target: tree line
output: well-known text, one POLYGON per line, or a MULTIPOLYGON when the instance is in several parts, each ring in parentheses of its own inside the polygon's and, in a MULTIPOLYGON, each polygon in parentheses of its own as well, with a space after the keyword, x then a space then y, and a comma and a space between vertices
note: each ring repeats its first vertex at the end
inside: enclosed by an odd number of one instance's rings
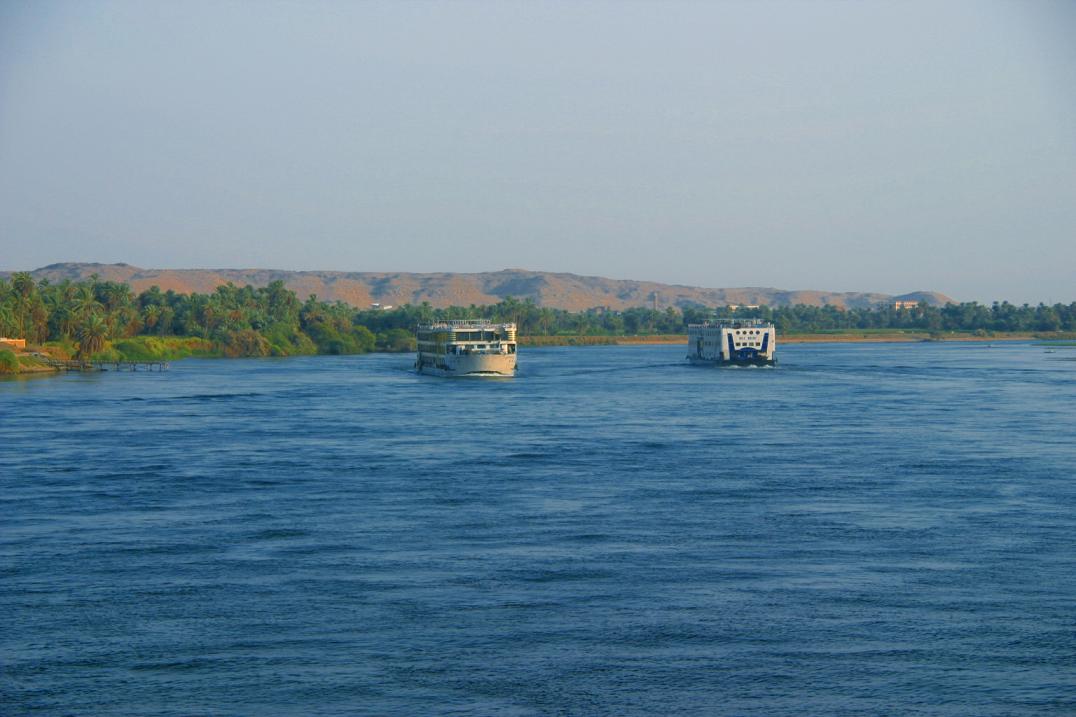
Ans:
POLYGON ((182 294, 154 286, 136 295, 127 284, 91 279, 83 281, 37 282, 27 273, 16 273, 8 281, 0 279, 0 334, 26 338, 30 343, 39 345, 51 341, 75 345, 80 356, 99 354, 109 343, 137 337, 193 337, 205 339, 227 356, 257 356, 325 353, 360 353, 377 349, 379 339, 369 329, 354 322, 355 308, 341 302, 322 302, 311 296, 304 303, 279 280, 262 287, 223 285, 210 294, 182 294))
MULTIPOLYGON (((16 273, 8 280, 0 279, 0 335, 20 337, 39 345, 50 341, 71 344, 83 357, 100 353, 108 344, 136 337, 197 337, 211 343, 228 356, 361 353, 374 350, 404 351, 413 348, 413 329, 421 322, 481 317, 517 324, 520 336, 554 335, 604 336, 670 334, 683 333, 688 325, 731 312, 698 307, 655 309, 640 307, 619 311, 597 308, 576 312, 537 306, 533 301, 510 298, 490 306, 434 308, 425 302, 389 310, 359 310, 347 303, 320 301, 313 294, 303 301, 280 280, 263 287, 223 285, 208 294, 183 294, 152 287, 136 295, 127 284, 89 278, 83 281, 37 282, 27 273, 16 273)), ((887 306, 843 310, 832 306, 808 306, 739 308, 734 316, 773 320, 780 332, 793 333, 873 329, 979 332, 1076 332, 1076 303, 1032 306, 1002 302, 987 306, 972 302, 935 307, 924 305, 902 310, 887 306)))
POLYGON ((355 321, 375 331, 390 329, 411 329, 418 323, 432 319, 490 318, 494 320, 515 322, 522 336, 575 335, 644 335, 685 333, 687 324, 700 323, 717 317, 758 318, 770 321, 783 333, 813 333, 825 331, 876 330, 906 330, 928 332, 1076 332, 1076 303, 1032 306, 1001 302, 986 306, 973 302, 936 307, 923 304, 913 308, 896 309, 891 305, 863 308, 841 309, 834 306, 743 307, 716 309, 698 306, 657 310, 646 307, 637 307, 619 311, 597 308, 576 312, 537 306, 529 299, 522 301, 510 297, 495 305, 435 309, 426 304, 419 306, 404 306, 392 311, 357 311, 355 321))
POLYGON ((792 333, 807 333, 827 331, 885 329, 930 332, 969 332, 983 334, 1012 332, 1037 333, 1070 332, 1076 331, 1076 303, 1047 305, 1015 305, 1003 300, 988 306, 974 302, 952 303, 939 307, 922 304, 912 308, 897 309, 890 305, 842 310, 832 306, 810 306, 802 305, 737 311, 736 316, 751 316, 773 321, 778 331, 792 333))

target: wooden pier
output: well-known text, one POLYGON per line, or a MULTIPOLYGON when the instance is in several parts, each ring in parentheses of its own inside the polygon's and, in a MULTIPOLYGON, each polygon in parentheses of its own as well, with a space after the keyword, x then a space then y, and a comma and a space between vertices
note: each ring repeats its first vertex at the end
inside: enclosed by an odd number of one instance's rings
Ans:
POLYGON ((167 361, 91 361, 74 359, 66 360, 49 358, 44 361, 50 366, 58 370, 69 371, 165 371, 169 365, 167 361))

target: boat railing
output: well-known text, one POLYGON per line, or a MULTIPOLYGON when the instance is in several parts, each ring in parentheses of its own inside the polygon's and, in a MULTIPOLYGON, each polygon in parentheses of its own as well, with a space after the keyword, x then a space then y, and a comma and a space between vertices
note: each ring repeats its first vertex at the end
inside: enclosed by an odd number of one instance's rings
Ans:
POLYGON ((688 329, 715 328, 774 328, 773 322, 759 319, 716 319, 702 323, 688 324, 688 329))
POLYGON ((419 329, 443 329, 466 328, 478 328, 491 327, 515 330, 515 323, 495 323, 488 319, 460 319, 458 320, 448 320, 438 321, 427 324, 420 325, 419 329))
POLYGON ((458 351, 458 355, 505 355, 508 353, 507 346, 503 347, 478 349, 479 348, 470 348, 460 347, 458 351))

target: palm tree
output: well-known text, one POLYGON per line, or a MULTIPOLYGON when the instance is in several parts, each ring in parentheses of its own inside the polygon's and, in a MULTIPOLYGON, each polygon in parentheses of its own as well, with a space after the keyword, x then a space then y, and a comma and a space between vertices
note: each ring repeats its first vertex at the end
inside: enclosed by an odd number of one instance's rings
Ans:
POLYGON ((97 301, 95 292, 91 284, 80 284, 73 300, 72 305, 72 309, 77 316, 84 318, 89 315, 95 315, 99 312, 104 310, 103 305, 97 301))
POLYGON ((129 286, 125 284, 112 282, 106 282, 102 287, 102 294, 107 308, 110 312, 114 312, 129 305, 132 301, 132 296, 129 286))
POLYGON ((14 293, 25 296, 29 296, 33 294, 35 289, 35 283, 31 275, 26 272, 19 272, 12 275, 11 286, 14 293))
POLYGON ((147 333, 151 332, 156 328, 161 315, 161 309, 159 305, 153 304, 149 304, 143 311, 143 324, 147 333))
POLYGON ((13 309, 5 302, 0 305, 0 335, 7 336, 16 334, 18 330, 18 323, 13 309))
POLYGON ((25 337, 29 339, 34 343, 41 343, 47 340, 49 332, 48 327, 48 311, 43 300, 38 295, 34 301, 30 313, 30 330, 29 335, 25 337))
POLYGON ((108 326, 104 319, 96 314, 90 313, 83 321, 78 329, 79 346, 78 355, 82 358, 88 358, 102 350, 109 332, 108 326))
POLYGON ((71 337, 74 331, 74 321, 75 317, 68 303, 60 303, 50 310, 49 314, 56 331, 57 336, 62 339, 67 339, 71 337))
POLYGON ((12 294, 15 300, 14 308, 18 329, 19 337, 25 337, 28 332, 32 305, 36 287, 33 279, 28 272, 20 272, 13 275, 11 282, 12 294))

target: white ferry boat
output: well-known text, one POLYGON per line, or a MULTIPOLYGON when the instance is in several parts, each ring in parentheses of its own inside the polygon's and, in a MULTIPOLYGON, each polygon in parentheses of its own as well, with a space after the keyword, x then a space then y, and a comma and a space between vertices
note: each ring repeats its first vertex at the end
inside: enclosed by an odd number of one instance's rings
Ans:
POLYGON ((772 323, 756 319, 727 319, 688 325, 688 359, 694 365, 744 365, 767 366, 775 365, 776 333, 772 323))
POLYGON ((417 330, 417 356, 415 366, 417 372, 440 376, 514 376, 517 363, 516 325, 512 323, 496 324, 484 319, 474 320, 456 320, 436 322, 419 326, 417 330))

